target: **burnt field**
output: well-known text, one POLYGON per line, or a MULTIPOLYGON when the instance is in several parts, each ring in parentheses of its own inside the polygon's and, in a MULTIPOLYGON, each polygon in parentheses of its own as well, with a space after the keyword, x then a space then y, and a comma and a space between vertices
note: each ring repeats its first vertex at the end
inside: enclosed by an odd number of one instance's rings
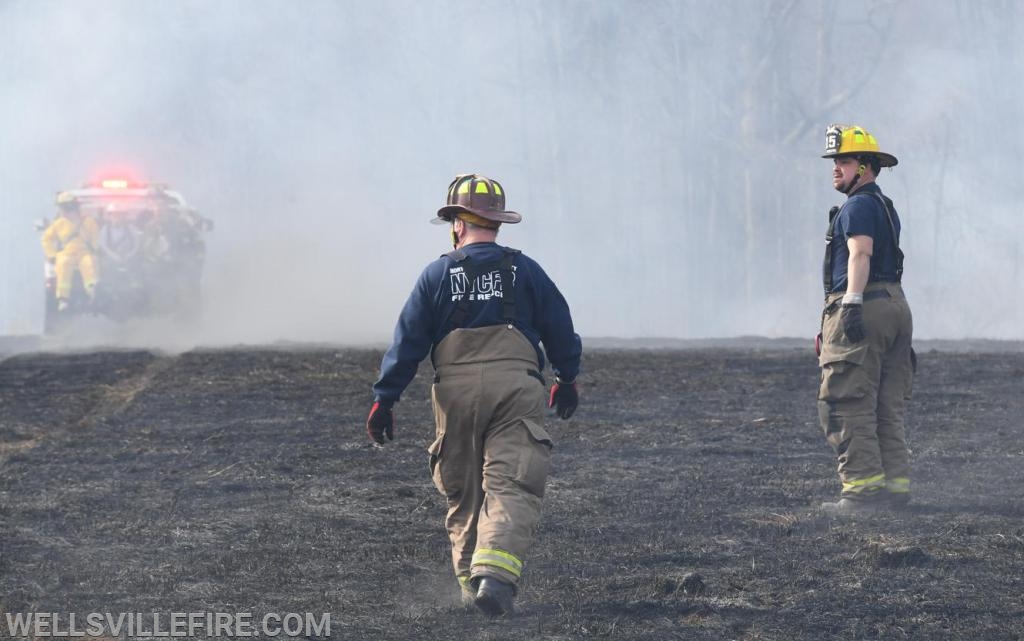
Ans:
POLYGON ((816 423, 816 361, 808 349, 591 350, 585 357, 581 408, 571 421, 548 421, 556 446, 544 514, 513 619, 494 622, 461 610, 450 568, 442 500, 429 481, 426 452, 433 430, 427 365, 397 407, 397 441, 382 450, 370 447, 363 426, 380 351, 339 349, 194 351, 174 356, 142 351, 15 355, 0 362, 0 608, 3 612, 114 613, 228 612, 269 613, 331 613, 332 640, 508 639, 883 640, 1023 640, 1024 621, 1024 353, 923 351, 909 418, 916 502, 908 512, 855 518, 827 518, 813 508, 839 494, 832 455, 816 423))

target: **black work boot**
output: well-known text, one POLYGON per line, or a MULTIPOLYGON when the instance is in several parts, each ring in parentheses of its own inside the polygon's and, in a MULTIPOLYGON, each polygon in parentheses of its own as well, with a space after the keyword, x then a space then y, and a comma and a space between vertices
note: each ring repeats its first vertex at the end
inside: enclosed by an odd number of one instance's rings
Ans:
POLYGON ((479 579, 478 588, 475 599, 475 605, 484 613, 492 617, 512 615, 513 611, 513 602, 516 591, 513 585, 492 576, 485 576, 479 579))
POLYGON ((889 506, 882 496, 871 496, 857 499, 846 497, 840 498, 840 500, 835 502, 825 502, 821 504, 820 508, 822 512, 831 515, 855 515, 876 513, 880 511, 884 511, 889 506))

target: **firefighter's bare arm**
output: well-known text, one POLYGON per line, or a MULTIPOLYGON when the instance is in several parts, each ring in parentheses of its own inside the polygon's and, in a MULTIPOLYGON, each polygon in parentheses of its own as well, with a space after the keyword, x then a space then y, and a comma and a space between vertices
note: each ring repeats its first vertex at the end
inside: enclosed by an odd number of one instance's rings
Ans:
POLYGON ((848 283, 846 293, 842 300, 841 318, 844 332, 851 343, 858 343, 866 339, 866 331, 864 326, 862 313, 863 293, 870 275, 870 261, 873 249, 873 238, 864 234, 849 237, 847 244, 850 256, 848 262, 848 283))
POLYGON ((849 252, 847 294, 862 294, 867 284, 870 273, 870 261, 873 251, 873 240, 871 236, 862 235, 848 237, 847 244, 849 252))

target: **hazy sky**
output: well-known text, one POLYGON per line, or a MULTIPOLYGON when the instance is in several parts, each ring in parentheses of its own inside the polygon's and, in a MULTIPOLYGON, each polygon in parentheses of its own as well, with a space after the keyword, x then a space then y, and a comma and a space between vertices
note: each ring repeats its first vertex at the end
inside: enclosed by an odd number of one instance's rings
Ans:
POLYGON ((830 188, 831 162, 819 158, 829 122, 855 122, 869 129, 901 163, 878 180, 903 217, 906 278, 918 337, 1024 338, 1018 157, 1022 142, 1022 10, 1013 2, 613 1, 198 1, 136 2, 0 0, 0 333, 37 333, 42 317, 42 255, 32 221, 51 214, 53 194, 112 166, 130 167, 140 176, 170 183, 217 224, 208 241, 204 342, 319 341, 387 341, 399 309, 424 264, 448 249, 448 230, 428 224, 454 174, 475 171, 500 179, 524 223, 503 228, 499 241, 521 249, 540 261, 563 290, 583 337, 813 336, 821 302, 820 266, 827 209, 843 199, 830 188))

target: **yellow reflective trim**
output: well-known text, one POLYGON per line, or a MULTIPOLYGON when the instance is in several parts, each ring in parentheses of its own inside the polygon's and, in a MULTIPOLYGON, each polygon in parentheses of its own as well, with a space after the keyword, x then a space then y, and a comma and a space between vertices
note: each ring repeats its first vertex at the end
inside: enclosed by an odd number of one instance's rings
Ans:
POLYGON ((523 566, 522 561, 515 556, 507 552, 496 549, 479 549, 474 554, 474 559, 479 555, 493 555, 507 560, 520 568, 523 566))
POLYGON ((474 565, 485 565, 497 567, 504 569, 508 571, 518 578, 521 574, 521 570, 509 564, 493 559, 482 559, 474 562, 474 565))
POLYGON ((906 493, 910 491, 910 479, 903 477, 887 479, 886 486, 888 491, 896 493, 906 493))
POLYGON ((461 575, 456 578, 463 589, 472 591, 471 577, 462 575, 461 575))
POLYGON ((511 554, 500 550, 490 549, 482 549, 476 551, 473 556, 472 565, 488 565, 498 567, 507 570, 515 576, 519 577, 521 573, 523 565, 519 559, 511 554))
POLYGON ((847 481, 843 481, 843 491, 857 493, 885 485, 885 473, 863 479, 847 481))
POLYGON ((488 194, 490 193, 488 186, 485 182, 477 182, 475 189, 475 193, 479 193, 488 194))
POLYGON ((497 195, 502 195, 502 190, 499 184, 498 183, 494 183, 494 188, 496 196, 497 195))
POLYGON ((885 475, 883 473, 868 478, 848 481, 844 482, 844 485, 861 486, 872 484, 878 484, 885 481, 885 475))
POLYGON ((457 194, 468 194, 470 191, 470 187, 471 179, 469 180, 465 180, 458 185, 457 190, 457 194))

